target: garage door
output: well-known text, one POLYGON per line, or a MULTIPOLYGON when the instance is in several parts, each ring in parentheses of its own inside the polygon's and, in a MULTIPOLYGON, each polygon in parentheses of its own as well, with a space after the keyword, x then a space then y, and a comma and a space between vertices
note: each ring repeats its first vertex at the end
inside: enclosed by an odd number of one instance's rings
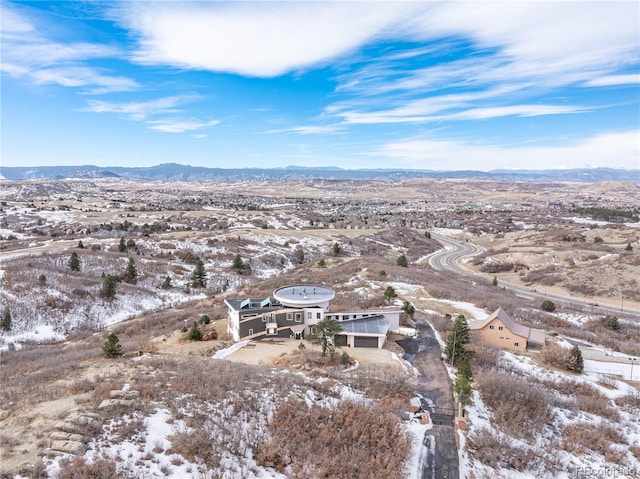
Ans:
POLYGON ((377 348, 378 346, 378 338, 376 337, 367 337, 355 336, 354 339, 354 343, 355 347, 373 348, 377 348))

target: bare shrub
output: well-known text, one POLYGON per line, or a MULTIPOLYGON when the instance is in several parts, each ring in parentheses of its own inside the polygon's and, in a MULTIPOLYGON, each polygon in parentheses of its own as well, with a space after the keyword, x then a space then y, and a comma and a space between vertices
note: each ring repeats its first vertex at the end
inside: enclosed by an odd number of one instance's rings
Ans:
POLYGON ((88 478, 97 479, 112 479, 116 477, 128 479, 129 478, 133 479, 134 477, 131 473, 119 468, 114 460, 102 458, 98 458, 89 463, 82 458, 75 457, 73 458, 60 460, 60 470, 58 475, 58 479, 84 479, 88 478))
POLYGON ((569 350, 560 346, 554 342, 549 342, 541 349, 540 358, 543 363, 560 369, 567 370, 569 365, 569 350))
POLYGON ((516 446, 512 439, 498 432, 483 428, 473 432, 469 437, 469 449, 471 456, 483 464, 495 469, 506 467, 517 471, 532 470, 536 470, 544 466, 545 456, 537 449, 521 444, 516 446))
POLYGON ((345 479, 381 477, 396 479, 404 477, 403 468, 410 450, 410 440, 400 426, 397 418, 381 408, 365 406, 350 402, 343 402, 332 409, 318 406, 306 407, 303 402, 287 401, 279 407, 269 425, 271 439, 264 443, 258 454, 258 462, 267 467, 273 467, 281 472, 291 471, 296 478, 311 477, 329 477, 337 479, 345 479))
POLYGON ((507 373, 502 373, 496 370, 480 370, 475 375, 476 383, 484 401, 488 407, 492 409, 495 421, 506 433, 519 438, 528 437, 532 432, 538 432, 551 420, 551 413, 548 406, 552 399, 551 394, 544 389, 525 380, 507 373))
POLYGON ((597 426, 583 422, 572 424, 567 426, 563 432, 561 445, 566 451, 578 454, 584 454, 589 450, 605 454, 609 449, 610 443, 624 443, 624 438, 620 432, 610 425, 602 426, 597 426))

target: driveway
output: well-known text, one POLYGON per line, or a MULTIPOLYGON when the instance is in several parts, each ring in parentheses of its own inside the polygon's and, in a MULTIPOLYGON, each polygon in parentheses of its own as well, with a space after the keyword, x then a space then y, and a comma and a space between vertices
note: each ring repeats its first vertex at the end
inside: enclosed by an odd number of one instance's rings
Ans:
POLYGON ((441 359, 441 350, 433 331, 429 325, 422 321, 418 323, 419 334, 417 338, 404 339, 396 342, 407 352, 405 358, 419 370, 420 374, 417 393, 421 396, 423 409, 430 411, 434 427, 426 432, 423 441, 419 476, 423 479, 459 479, 458 455, 453 418, 454 404, 447 371, 441 359))

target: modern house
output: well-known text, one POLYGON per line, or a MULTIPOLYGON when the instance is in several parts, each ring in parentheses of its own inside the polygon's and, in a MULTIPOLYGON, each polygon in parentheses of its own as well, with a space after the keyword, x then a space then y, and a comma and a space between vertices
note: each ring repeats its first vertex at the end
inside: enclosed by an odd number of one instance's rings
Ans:
POLYGON ((538 349, 545 344, 548 336, 545 332, 524 326, 513 321, 503 309, 500 308, 483 320, 475 320, 469 321, 470 330, 478 335, 483 342, 504 349, 524 352, 528 349, 538 349))
POLYGON ((256 299, 224 299, 228 309, 228 331, 236 341, 248 339, 276 337, 301 339, 307 334, 314 332, 314 325, 326 317, 338 321, 344 330, 334 338, 337 346, 380 348, 384 345, 388 332, 399 329, 400 309, 394 307, 375 310, 368 310, 331 312, 330 301, 336 296, 333 289, 319 285, 293 285, 275 289, 272 297, 256 299))

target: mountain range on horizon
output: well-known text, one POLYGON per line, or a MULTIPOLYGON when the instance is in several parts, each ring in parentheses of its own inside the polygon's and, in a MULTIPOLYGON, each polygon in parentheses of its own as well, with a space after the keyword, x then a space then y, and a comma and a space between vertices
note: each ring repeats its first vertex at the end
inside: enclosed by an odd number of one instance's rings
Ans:
POLYGON ((620 181, 640 184, 640 169, 593 168, 532 170, 526 169, 481 171, 477 170, 458 170, 446 171, 407 169, 345 169, 335 166, 308 167, 292 165, 282 168, 221 168, 199 167, 174 163, 165 163, 150 167, 101 167, 94 165, 68 166, 10 167, 0 166, 0 176, 6 180, 69 179, 113 179, 167 181, 199 181, 289 179, 364 180, 391 181, 401 181, 418 178, 449 179, 470 179, 504 181, 547 182, 574 182, 593 183, 601 181, 620 181))

